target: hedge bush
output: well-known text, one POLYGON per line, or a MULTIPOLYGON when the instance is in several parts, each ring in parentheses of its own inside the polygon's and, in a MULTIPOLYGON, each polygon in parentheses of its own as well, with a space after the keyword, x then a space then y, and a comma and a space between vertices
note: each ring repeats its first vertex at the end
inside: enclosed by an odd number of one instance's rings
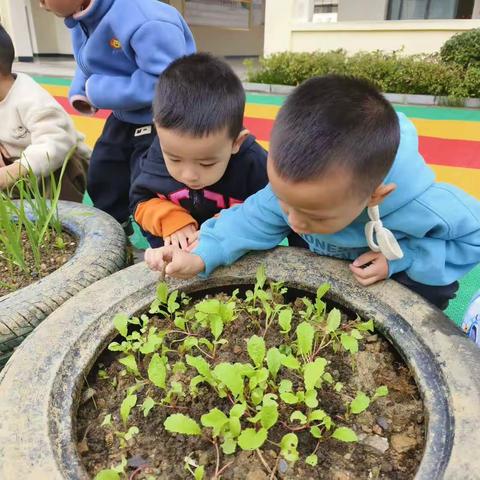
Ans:
POLYGON ((472 64, 466 69, 456 63, 442 61, 439 55, 421 55, 405 56, 400 52, 388 53, 380 51, 370 52, 363 52, 350 56, 342 50, 327 52, 303 53, 283 52, 261 59, 258 67, 254 68, 252 64, 248 65, 248 80, 252 82, 295 86, 312 77, 332 73, 350 75, 372 81, 383 91, 389 93, 423 94, 456 98, 480 97, 480 67, 472 64))
POLYGON ((461 33, 455 35, 446 42, 441 49, 440 54, 443 61, 447 63, 454 63, 459 65, 466 69, 471 66, 480 67, 480 29, 474 29, 461 33))

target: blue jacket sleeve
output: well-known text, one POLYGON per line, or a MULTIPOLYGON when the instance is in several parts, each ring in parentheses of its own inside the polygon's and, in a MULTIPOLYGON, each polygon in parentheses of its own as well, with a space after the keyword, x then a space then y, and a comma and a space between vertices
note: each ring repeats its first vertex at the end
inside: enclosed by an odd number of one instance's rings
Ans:
POLYGON ((435 188, 447 195, 444 209, 434 211, 429 204, 424 204, 422 222, 428 230, 425 235, 419 235, 419 232, 415 232, 398 241, 405 255, 402 259, 389 262, 389 275, 403 271, 413 280, 427 285, 438 286, 451 284, 459 279, 480 263, 480 202, 467 195, 454 187, 444 186, 435 188))
POLYGON ((88 79, 86 87, 87 97, 94 106, 98 108, 116 110, 134 110, 150 106, 153 99, 153 94, 158 77, 172 61, 184 55, 189 53, 184 33, 179 26, 167 22, 155 21, 150 21, 139 28, 131 38, 130 44, 135 53, 138 69, 130 76, 111 76, 94 74, 88 79), (161 29, 163 35, 157 35, 161 29))
POLYGON ((70 99, 75 96, 79 96, 86 97, 86 91, 85 87, 87 78, 81 69, 77 65, 75 72, 74 77, 72 81, 69 93, 69 97, 70 99))
POLYGON ((264 189, 251 196, 241 205, 222 211, 220 217, 210 219, 201 226, 199 246, 193 252, 201 257, 205 264, 205 271, 201 276, 207 276, 216 268, 222 265, 229 265, 251 250, 268 250, 278 245, 290 232, 290 227, 284 218, 277 199, 268 184, 264 189))

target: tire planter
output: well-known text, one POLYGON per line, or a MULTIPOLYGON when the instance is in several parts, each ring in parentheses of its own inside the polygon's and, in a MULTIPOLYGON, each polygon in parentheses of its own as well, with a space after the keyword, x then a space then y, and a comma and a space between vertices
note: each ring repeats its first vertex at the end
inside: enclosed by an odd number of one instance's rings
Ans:
MULTIPOLYGON (((263 262, 270 278, 285 281, 288 286, 313 293, 321 282, 331 283, 329 299, 365 318, 374 318, 378 329, 397 349, 411 368, 423 397, 428 421, 425 452, 416 476, 416 480, 463 479, 479 478, 480 458, 469 454, 472 448, 480 444, 480 379, 478 374, 479 350, 442 313, 408 290, 391 280, 367 289, 360 286, 353 280, 345 262, 319 257, 304 250, 280 248, 271 252, 249 255, 232 267, 220 269, 208 280, 172 281, 170 288, 192 293, 223 286, 239 286, 253 283, 258 265, 263 262)), ((112 320, 114 313, 123 312, 132 315, 150 305, 159 275, 148 270, 144 264, 138 264, 115 274, 82 291, 55 311, 17 350, 0 377, 0 476, 1 480, 32 479, 88 479, 75 446, 74 427, 80 392, 85 377, 104 348, 116 335, 112 320)))
POLYGON ((67 300, 86 287, 99 280, 124 267, 126 259, 126 238, 122 228, 114 219, 105 213, 94 208, 72 202, 60 201, 58 205, 58 214, 63 226, 66 231, 76 237, 78 244, 75 254, 66 264, 51 274, 28 286, 0 298, 0 368, 4 365, 14 350, 39 323, 67 300))

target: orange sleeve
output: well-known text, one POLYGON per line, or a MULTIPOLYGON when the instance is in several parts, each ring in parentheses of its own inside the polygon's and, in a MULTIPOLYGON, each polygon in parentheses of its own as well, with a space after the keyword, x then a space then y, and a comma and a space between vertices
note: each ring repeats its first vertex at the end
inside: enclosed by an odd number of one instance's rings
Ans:
POLYGON ((198 229, 198 224, 192 216, 183 208, 168 200, 158 198, 154 198, 141 203, 136 208, 134 217, 136 222, 145 230, 158 237, 165 237, 170 235, 182 228, 190 224, 194 224, 198 229))

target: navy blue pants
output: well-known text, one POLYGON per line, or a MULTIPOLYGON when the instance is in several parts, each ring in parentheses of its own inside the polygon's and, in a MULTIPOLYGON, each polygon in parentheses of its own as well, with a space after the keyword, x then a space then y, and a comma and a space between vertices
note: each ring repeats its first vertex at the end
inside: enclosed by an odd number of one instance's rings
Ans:
POLYGON ((399 272, 399 273, 392 275, 391 278, 418 294, 437 307, 442 310, 444 310, 448 307, 449 301, 455 298, 457 291, 459 287, 459 283, 456 281, 451 284, 443 286, 433 286, 422 284, 411 279, 408 276, 405 272, 399 272))
POLYGON ((95 207, 111 215, 119 222, 123 224, 129 219, 129 194, 131 179, 136 173, 140 159, 149 148, 156 134, 154 125, 136 125, 118 120, 112 113, 106 121, 103 131, 95 146, 91 157, 88 171, 87 190, 95 207))
MULTIPOLYGON (((391 278, 401 284, 418 294, 437 307, 442 310, 444 310, 448 307, 449 301, 455 298, 459 285, 458 281, 445 286, 433 286, 422 284, 411 279, 408 276, 405 272, 399 272, 399 273, 392 275, 391 278)), ((293 233, 289 238, 289 245, 304 248, 308 248, 308 244, 299 236, 293 233)))

